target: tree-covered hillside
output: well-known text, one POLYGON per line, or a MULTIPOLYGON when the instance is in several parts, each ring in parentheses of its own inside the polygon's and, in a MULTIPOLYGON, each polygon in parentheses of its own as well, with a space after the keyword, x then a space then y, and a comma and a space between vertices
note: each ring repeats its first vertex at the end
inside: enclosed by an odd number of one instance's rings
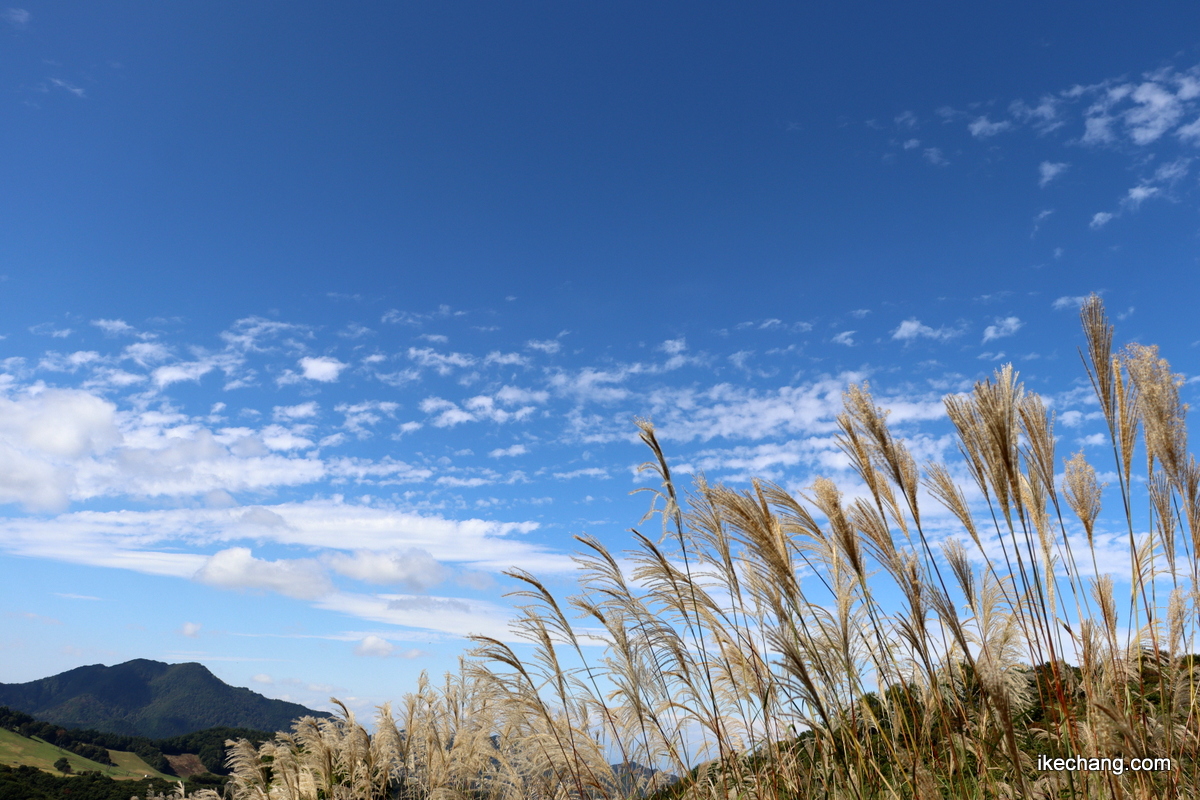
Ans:
POLYGON ((142 658, 113 666, 95 665, 80 667, 61 674, 21 684, 0 684, 0 704, 67 728, 91 729, 130 736, 141 736, 155 739, 181 736, 209 728, 225 727, 275 731, 288 729, 297 717, 328 715, 297 704, 267 698, 248 689, 228 686, 199 663, 167 664, 142 658))

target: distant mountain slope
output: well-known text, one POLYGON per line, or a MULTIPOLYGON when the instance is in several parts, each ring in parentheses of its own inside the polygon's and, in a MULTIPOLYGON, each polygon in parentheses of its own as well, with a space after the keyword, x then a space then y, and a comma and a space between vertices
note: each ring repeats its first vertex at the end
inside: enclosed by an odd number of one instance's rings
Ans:
POLYGON ((109 667, 102 665, 80 667, 61 674, 21 684, 0 684, 0 704, 66 727, 89 729, 154 738, 167 738, 219 726, 273 731, 290 729, 293 721, 302 716, 329 716, 294 703, 266 698, 248 689, 228 686, 199 663, 167 664, 142 658, 109 667))

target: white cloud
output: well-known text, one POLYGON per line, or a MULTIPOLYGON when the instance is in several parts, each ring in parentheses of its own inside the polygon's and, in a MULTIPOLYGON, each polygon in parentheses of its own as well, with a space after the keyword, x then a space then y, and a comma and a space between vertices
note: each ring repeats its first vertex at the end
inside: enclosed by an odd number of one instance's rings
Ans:
POLYGON ((448 375, 456 368, 465 368, 474 365, 475 359, 468 355, 455 352, 445 354, 437 352, 430 348, 409 348, 407 352, 408 357, 422 367, 432 368, 440 375, 448 375))
POLYGON ((681 338, 667 340, 660 344, 657 349, 669 355, 679 355, 687 350, 686 338, 680 337, 681 338))
POLYGON ((1146 200, 1157 195, 1160 191, 1158 187, 1143 184, 1129 189, 1126 198, 1123 199, 1122 204, 1136 209, 1146 200))
POLYGON ((1061 95, 1068 104, 1088 97, 1092 103, 1083 111, 1084 133, 1081 140, 1084 144, 1100 145, 1111 144, 1126 136, 1133 144, 1143 147, 1150 146, 1174 129, 1177 136, 1185 141, 1193 135, 1193 129, 1200 135, 1200 121, 1177 128, 1181 120, 1195 111, 1200 82, 1197 76, 1197 67, 1182 72, 1165 68, 1146 75, 1141 83, 1106 81, 1089 86, 1077 86, 1061 95))
POLYGON ((1182 140, 1194 144, 1200 144, 1200 118, 1198 118, 1190 123, 1180 127, 1175 134, 1182 140))
POLYGON ((305 379, 328 383, 337 381, 340 374, 349 365, 331 357, 305 357, 300 359, 298 363, 302 370, 302 374, 305 379))
POLYGON ((524 366, 529 363, 527 358, 517 353, 503 353, 499 351, 490 351, 482 362, 486 365, 515 366, 524 366))
POLYGON ((1087 299, 1087 296, 1063 296, 1056 299, 1052 304, 1053 310, 1078 310, 1087 299))
POLYGON ((573 397, 580 401, 607 403, 623 400, 630 392, 621 385, 631 376, 644 370, 639 364, 608 369, 598 369, 591 367, 585 367, 575 372, 559 371, 551 375, 549 383, 558 393, 573 397))
POLYGON ((418 313, 391 309, 382 316, 381 321, 390 324, 400 324, 418 326, 429 320, 465 316, 467 312, 453 310, 450 306, 442 304, 435 311, 424 313, 418 313))
POLYGON ((21 28, 28 24, 31 18, 31 13, 24 9, 14 8, 8 8, 0 13, 0 18, 17 28, 21 28))
POLYGON ((902 146, 904 150, 909 150, 918 148, 921 143, 919 139, 914 138, 910 138, 904 142, 902 146))
POLYGON ((369 400, 354 404, 337 404, 334 410, 344 415, 343 427, 361 440, 371 437, 372 431, 368 428, 378 423, 385 416, 392 418, 400 406, 395 402, 369 400))
POLYGON ((79 368, 102 360, 100 354, 95 351, 78 351, 68 354, 62 354, 55 351, 48 351, 40 361, 38 368, 43 370, 63 372, 74 372, 79 368))
POLYGON ((985 115, 977 118, 968 125, 971 135, 977 138, 988 138, 1010 129, 1013 125, 1009 120, 993 122, 985 115))
POLYGON ((464 400, 463 405, 476 419, 484 419, 499 423, 505 423, 511 421, 518 421, 526 419, 536 410, 533 406, 522 406, 511 411, 498 407, 496 399, 487 395, 478 395, 464 400))
POLYGON ((892 333, 891 339, 901 341, 910 342, 920 338, 925 338, 944 341, 959 335, 961 331, 944 327, 935 329, 922 323, 915 317, 902 322, 892 333))
POLYGON ((405 551, 389 550, 385 551, 357 550, 351 555, 340 553, 329 556, 324 560, 330 568, 339 574, 358 580, 379 585, 401 585, 409 591, 424 591, 444 581, 449 573, 443 565, 434 559, 428 551, 418 548, 411 548, 405 551))
MULTIPOLYGON (((274 342, 282 337, 312 338, 312 334, 307 326, 270 320, 261 317, 253 316, 238 320, 227 330, 221 333, 220 337, 232 351, 247 353, 270 353, 280 348, 274 342)), ((289 338, 283 341, 284 346, 293 351, 299 349, 296 342, 289 338)))
POLYGON ((314 442, 304 436, 313 426, 295 426, 291 429, 278 425, 271 425, 264 428, 259 432, 259 436, 266 447, 274 451, 287 451, 314 447, 314 442))
POLYGON ((1115 139, 1112 129, 1113 117, 1102 113, 1088 114, 1085 120, 1085 132, 1081 141, 1086 144, 1103 144, 1111 142, 1115 139))
POLYGON ((1039 134, 1046 134, 1066 124, 1060 119, 1059 112, 1062 101, 1058 98, 1051 95, 1047 95, 1042 97, 1037 106, 1031 106, 1019 100, 1010 104, 1009 110, 1018 120, 1031 124, 1039 134))
POLYGON ((123 370, 115 368, 100 367, 93 370, 92 377, 82 384, 82 388, 89 390, 98 389, 102 391, 112 388, 123 388, 147 381, 147 376, 127 372, 123 370))
POLYGON ((1039 178, 1038 185, 1043 188, 1061 175, 1069 168, 1070 164, 1066 162, 1058 162, 1042 161, 1039 166, 1039 178))
POLYGON ((552 339, 550 340, 530 340, 525 344, 528 349, 536 350, 548 354, 553 354, 558 353, 561 349, 561 342, 552 339))
MULTIPOLYGON (((856 372, 849 372, 833 377, 829 376, 800 385, 758 391, 738 385, 722 384, 703 390, 687 388, 666 389, 651 392, 642 406, 655 421, 661 439, 677 441, 708 440, 716 438, 756 441, 770 437, 806 435, 824 437, 836 429, 836 416, 842 409, 842 394, 850 383, 862 381, 866 376, 856 372)), ((877 398, 879 404, 892 410, 891 420, 898 424, 918 420, 944 418, 944 411, 939 397, 916 399, 895 396, 877 398)))
POLYGON ((1024 324, 1020 319, 1015 316, 1011 316, 1004 318, 998 318, 994 325, 987 326, 984 332, 983 341, 985 343, 989 341, 1014 335, 1024 324))
POLYGON ((1031 237, 1037 234, 1043 223, 1055 213, 1055 209, 1044 209, 1038 213, 1034 220, 1031 237))
POLYGON ((105 333, 109 335, 137 335, 137 330, 123 320, 117 319, 97 319, 90 321, 92 325, 99 328, 105 333))
POLYGON ((196 639, 202 627, 201 623, 189 622, 185 622, 181 627, 180 632, 183 636, 196 639))
MULTIPOLYGON (((449 574, 442 565, 452 563, 471 571, 497 572, 518 565, 540 574, 571 574, 576 567, 569 556, 523 540, 523 535, 538 529, 536 522, 501 522, 477 519, 454 519, 402 510, 390 506, 351 504, 337 498, 254 508, 180 508, 144 511, 76 512, 53 517, 0 517, 0 551, 16 555, 195 580, 219 587, 272 590, 299 599, 325 598, 330 585, 326 569, 366 582, 398 584, 409 590, 425 591, 449 574), (273 561, 255 558, 241 540, 255 541, 258 547, 277 545, 318 552, 316 558, 273 561), (195 551, 211 542, 223 549, 209 557, 195 551)), ((393 615, 374 613, 366 618, 396 621, 393 615)), ((386 603, 371 602, 378 613, 386 603)), ((432 627, 417 620, 418 627, 432 627)))
POLYGON ((244 525, 254 525, 272 529, 287 527, 286 519, 277 513, 260 506, 255 506, 246 510, 240 517, 238 521, 244 525))
POLYGON ((56 78, 48 78, 50 84, 65 91, 74 96, 80 98, 85 97, 85 90, 81 87, 64 80, 56 78))
POLYGON ((51 323, 42 323, 37 325, 29 327, 28 330, 37 335, 45 335, 54 338, 67 338, 73 333, 72 329, 68 328, 58 329, 51 323))
POLYGON ((220 369, 230 378, 241 365, 241 358, 237 356, 219 354, 204 356, 196 361, 182 361, 158 367, 149 375, 159 389, 164 389, 171 384, 176 384, 186 380, 197 381, 216 369, 220 369))
POLYGON ((390 309, 382 315, 381 322, 389 324, 420 325, 422 321, 421 316, 413 313, 396 309, 390 309))
POLYGON ((786 473, 795 474, 798 468, 805 466, 818 466, 825 469, 843 467, 839 459, 835 461, 831 456, 840 455, 827 439, 816 438, 806 438, 780 442, 763 443, 756 445, 704 450, 694 455, 687 471, 702 471, 707 474, 726 473, 722 480, 750 480, 754 478, 779 479, 786 473))
POLYGON ((174 383, 186 381, 199 381, 200 378, 214 370, 218 365, 216 361, 211 359, 189 362, 183 362, 159 367, 152 372, 152 379, 156 386, 161 389, 174 383))
POLYGON ((848 331, 843 331, 833 336, 831 341, 838 344, 849 346, 853 346, 855 343, 852 336, 857 332, 854 330, 846 330, 848 331))
POLYGON ((275 406, 273 410, 273 418, 277 421, 284 422, 311 418, 317 416, 319 408, 319 404, 314 401, 310 401, 302 404, 287 406, 275 406))
POLYGON ((1129 96, 1137 106, 1125 112, 1125 122, 1135 143, 1145 145, 1153 142, 1159 138, 1178 122, 1182 114, 1182 106, 1178 98, 1173 93, 1154 82, 1145 82, 1138 86, 1129 96))
POLYGON ((368 635, 361 640, 356 646, 354 650, 356 655, 369 657, 386 657, 392 655, 395 647, 387 640, 375 635, 368 635))
POLYGON ((349 322, 343 330, 339 331, 338 335, 344 338, 353 339, 357 339, 374 333, 373 330, 355 322, 349 322))
POLYGON ((936 147, 926 148, 923 152, 923 156, 928 163, 937 166, 944 166, 950 163, 944 156, 941 149, 936 147))
POLYGON ((452 427, 461 423, 475 421, 475 417, 462 409, 454 402, 438 397, 429 397, 422 401, 419 407, 425 413, 437 416, 430 422, 436 427, 452 427))
POLYGON ((1160 183, 1167 183, 1172 184, 1185 177, 1189 173, 1191 158, 1179 158, 1169 162, 1165 163, 1159 166, 1155 171, 1154 180, 1160 183))
POLYGON ((549 393, 543 390, 532 390, 506 385, 496 392, 494 397, 497 401, 506 405, 524 405, 532 403, 543 404, 549 399, 549 393))
POLYGON ((1108 212, 1096 212, 1093 216, 1088 226, 1093 229, 1098 229, 1102 227, 1112 220, 1115 216, 1115 214, 1108 212))
POLYGON ((565 480, 583 477, 605 479, 611 477, 605 469, 593 467, 594 468, 583 468, 565 472, 556 472, 552 474, 556 479, 565 480))
POLYGON ((171 357, 171 352, 166 346, 155 342, 139 342, 127 346, 122 353, 122 358, 132 360, 140 366, 145 368, 154 363, 159 363, 171 357))
POLYGON ((491 451, 487 454, 492 458, 513 457, 526 454, 528 451, 525 445, 521 444, 515 444, 506 448, 498 448, 491 451))
POLYGON ((255 558, 248 547, 232 547, 218 552, 211 556, 195 574, 194 579, 207 585, 227 589, 260 589, 273 591, 296 599, 314 599, 330 594, 333 589, 326 574, 318 563, 309 559, 278 560, 272 561, 255 558))
POLYGON ((19 503, 31 509, 45 510, 61 508, 77 490, 77 476, 72 464, 106 453, 123 440, 116 423, 116 406, 83 390, 47 389, 31 395, 19 396, 15 399, 0 398, 0 503, 19 503))
POLYGON ((327 462, 328 474, 337 482, 352 480, 359 484, 374 485, 394 485, 404 483, 422 482, 433 476, 432 470, 411 465, 405 462, 386 457, 377 461, 359 458, 340 458, 327 462))
POLYGON ((399 595, 370 595, 338 593, 315 603, 319 608, 351 615, 380 623, 441 632, 460 637, 476 634, 486 635, 504 641, 516 641, 508 625, 513 612, 508 608, 483 601, 452 598, 414 597, 399 595))

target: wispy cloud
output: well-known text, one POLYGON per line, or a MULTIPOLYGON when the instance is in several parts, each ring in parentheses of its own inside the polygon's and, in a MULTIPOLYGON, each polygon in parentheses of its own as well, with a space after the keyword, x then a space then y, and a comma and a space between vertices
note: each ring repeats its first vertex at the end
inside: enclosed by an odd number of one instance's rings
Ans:
POLYGON ((1078 310, 1086 300, 1088 296, 1063 296, 1056 299, 1052 304, 1052 308, 1057 311, 1066 310, 1078 310))
POLYGON ((31 18, 30 12, 24 9, 16 8, 7 8, 0 12, 0 19, 18 28, 23 28, 30 22, 31 18))
POLYGON ((86 94, 83 88, 64 80, 56 78, 47 78, 48 82, 53 86, 63 90, 76 97, 83 98, 86 94))
POLYGON ((421 313, 390 309, 382 315, 381 322, 388 324, 394 324, 418 326, 435 319, 446 319, 465 316, 468 312, 453 309, 448 305, 443 304, 433 311, 421 313))
POLYGON ((977 118, 968 125, 968 129, 974 138, 989 138, 1005 131, 1010 130, 1013 126, 1012 122, 1005 120, 993 122, 985 115, 977 118))
POLYGON ((38 335, 42 335, 49 336, 53 338, 67 338, 74 332, 69 328, 59 328, 52 323, 42 323, 28 328, 29 332, 38 335))
POLYGON ((465 368, 475 365, 475 360, 472 356, 458 352, 442 353, 429 348, 418 348, 410 347, 407 352, 408 358, 423 368, 432 368, 440 375, 449 375, 455 368, 465 368))
POLYGON ((892 333, 891 338, 900 341, 909 342, 923 338, 941 341, 947 340, 961 334, 961 330, 944 327, 940 327, 936 329, 922 323, 915 317, 902 322, 892 333))
POLYGON ((1136 209, 1146 200, 1159 194, 1159 188, 1151 185, 1142 184, 1129 189, 1127 195, 1121 202, 1124 206, 1136 209))
POLYGON ((1062 98, 1052 95, 1046 95, 1041 98, 1036 105, 1031 105, 1021 100, 1014 101, 1009 107, 1009 111, 1017 122, 1031 125, 1040 134, 1044 135, 1062 127, 1065 123, 1061 118, 1060 110, 1063 104, 1062 98))
POLYGON ((995 324, 987 326, 984 332, 983 343, 1014 335, 1024 324, 1017 316, 1010 316, 996 319, 995 324))
POLYGON ((1036 235, 1040 229, 1043 222, 1050 218, 1055 213, 1054 209, 1043 209, 1035 216, 1031 236, 1036 235))
POLYGON ((552 339, 550 340, 531 340, 526 343, 526 348, 549 354, 553 354, 558 353, 561 349, 561 342, 552 339))
POLYGON ((1063 174, 1069 168, 1070 164, 1066 162, 1058 162, 1042 161, 1039 166, 1039 179, 1038 183, 1039 187, 1044 188, 1051 182, 1063 174))

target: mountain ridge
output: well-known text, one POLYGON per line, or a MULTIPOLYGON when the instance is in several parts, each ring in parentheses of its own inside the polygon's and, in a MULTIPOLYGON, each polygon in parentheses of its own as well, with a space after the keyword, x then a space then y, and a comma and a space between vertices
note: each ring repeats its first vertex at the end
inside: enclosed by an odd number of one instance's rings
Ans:
POLYGON ((246 728, 271 731, 290 730, 293 720, 305 716, 325 717, 330 715, 295 703, 267 698, 249 689, 227 685, 198 662, 173 664, 145 659, 136 659, 112 666, 100 664, 83 666, 52 676, 20 684, 0 684, 0 704, 62 726, 158 739, 183 735, 215 727, 246 728))

